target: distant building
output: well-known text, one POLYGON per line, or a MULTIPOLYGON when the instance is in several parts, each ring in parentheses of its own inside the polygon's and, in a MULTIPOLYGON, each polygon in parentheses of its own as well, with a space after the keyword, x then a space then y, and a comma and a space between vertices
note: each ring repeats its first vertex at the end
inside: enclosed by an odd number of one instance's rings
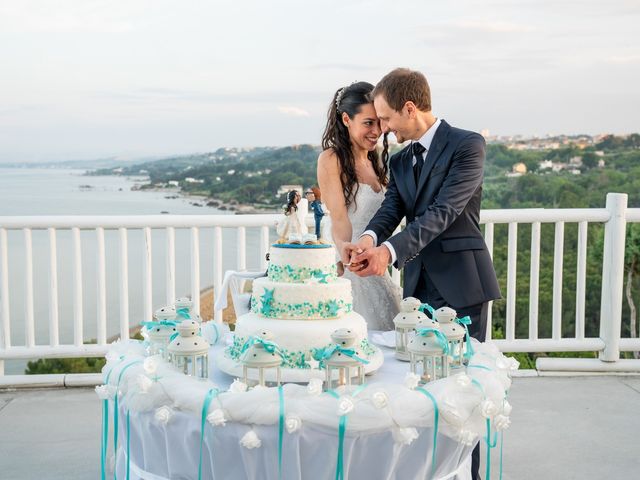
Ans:
POLYGON ((179 187, 179 181, 173 180, 171 180, 167 182, 169 186, 179 187))
POLYGON ((515 173, 523 174, 527 173, 527 168, 525 164, 521 162, 514 164, 512 168, 512 172, 515 173))
POLYGON ((575 156, 571 158, 570 157, 569 163, 571 166, 575 166, 579 167, 582 166, 582 157, 580 156, 575 156))
POLYGON ((185 180, 186 183, 199 184, 203 184, 205 180, 201 179, 197 179, 190 177, 186 177, 185 180))

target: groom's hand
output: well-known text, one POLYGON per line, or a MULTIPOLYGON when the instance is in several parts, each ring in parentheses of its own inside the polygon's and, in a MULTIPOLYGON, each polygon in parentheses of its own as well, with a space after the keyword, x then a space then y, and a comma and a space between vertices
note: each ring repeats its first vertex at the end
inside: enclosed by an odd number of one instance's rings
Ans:
POLYGON ((362 266, 362 268, 352 270, 359 276, 364 277, 374 275, 382 276, 386 272, 391 259, 391 253, 385 245, 378 246, 380 247, 371 248, 356 256, 353 260, 355 263, 362 266))
POLYGON ((357 271, 365 267, 367 265, 355 261, 355 257, 361 254, 367 250, 374 247, 374 242, 372 237, 368 235, 365 235, 360 238, 358 242, 354 244, 352 243, 345 244, 342 249, 341 256, 345 265, 352 271, 357 271))

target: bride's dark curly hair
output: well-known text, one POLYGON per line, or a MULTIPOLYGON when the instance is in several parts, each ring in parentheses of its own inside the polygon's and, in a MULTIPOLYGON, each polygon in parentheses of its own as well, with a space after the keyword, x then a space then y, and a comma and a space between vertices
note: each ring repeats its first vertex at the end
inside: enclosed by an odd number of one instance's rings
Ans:
MULTIPOLYGON (((333 149, 337 156, 341 172, 340 178, 347 208, 354 202, 359 188, 355 167, 355 159, 353 155, 348 129, 342 121, 342 113, 345 112, 352 119, 360 112, 362 105, 372 103, 371 93, 374 87, 371 83, 363 82, 357 82, 337 90, 330 105, 328 112, 328 120, 322 138, 322 150, 333 149)), ((368 152, 368 158, 371 163, 381 185, 386 186, 388 182, 388 155, 385 135, 382 159, 380 159, 376 150, 368 152)))

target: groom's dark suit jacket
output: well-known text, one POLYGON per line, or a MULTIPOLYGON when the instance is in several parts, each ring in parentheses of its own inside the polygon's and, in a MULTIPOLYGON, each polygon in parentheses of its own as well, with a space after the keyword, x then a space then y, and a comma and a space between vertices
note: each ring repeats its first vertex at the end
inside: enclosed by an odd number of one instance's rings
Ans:
POLYGON ((379 244, 388 239, 398 255, 394 266, 404 269, 404 297, 413 296, 421 275, 427 275, 442 297, 454 309, 480 304, 501 297, 491 258, 480 230, 479 221, 485 151, 485 143, 482 135, 453 127, 442 121, 436 132, 426 156, 417 187, 413 173, 413 157, 410 145, 390 158, 390 179, 384 201, 366 229, 375 232, 379 244), (401 233, 391 235, 404 216, 407 220, 407 226, 401 233))

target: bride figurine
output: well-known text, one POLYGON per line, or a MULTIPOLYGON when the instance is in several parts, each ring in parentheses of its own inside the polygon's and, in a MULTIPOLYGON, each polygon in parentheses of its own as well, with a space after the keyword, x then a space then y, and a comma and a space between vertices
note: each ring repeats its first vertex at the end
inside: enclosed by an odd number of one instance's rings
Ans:
POLYGON ((284 207, 284 218, 279 221, 277 225, 277 233, 279 237, 278 243, 283 244, 283 243, 298 244, 302 244, 303 229, 297 212, 298 208, 297 204, 300 202, 301 196, 295 189, 288 192, 286 197, 287 203, 284 207))

